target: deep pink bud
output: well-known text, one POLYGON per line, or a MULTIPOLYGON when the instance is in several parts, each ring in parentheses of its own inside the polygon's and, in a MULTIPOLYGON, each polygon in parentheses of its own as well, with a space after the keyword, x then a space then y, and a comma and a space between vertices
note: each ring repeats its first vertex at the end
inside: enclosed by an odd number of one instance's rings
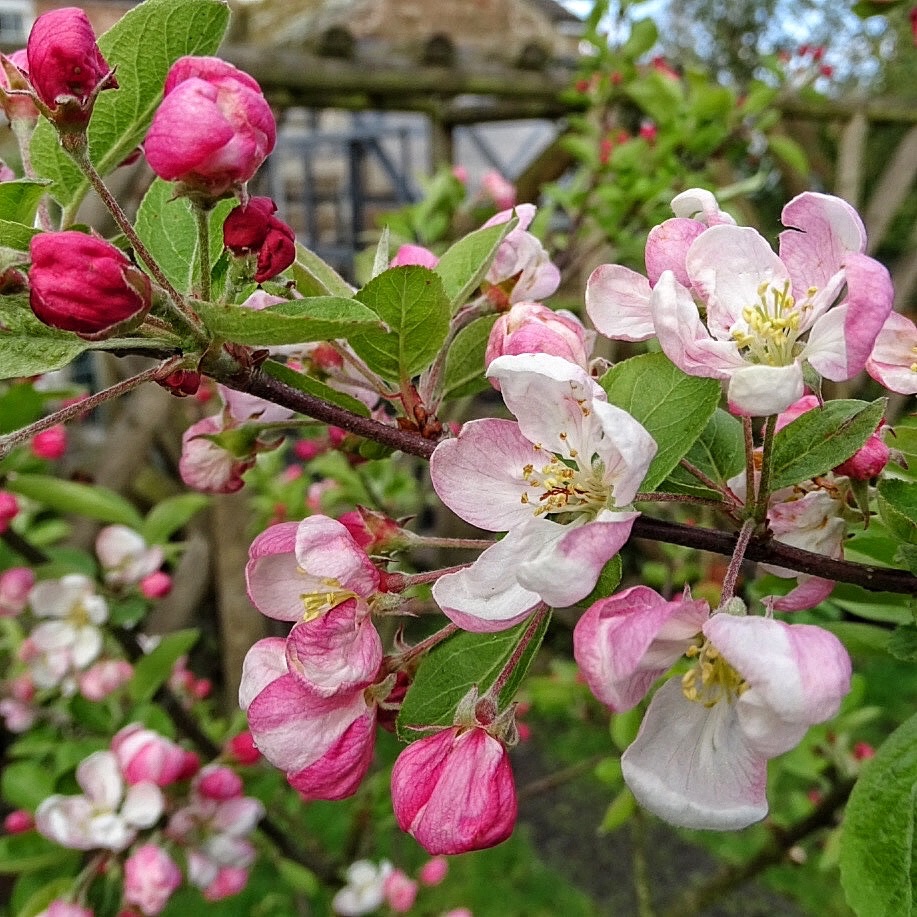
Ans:
POLYGON ((198 794, 204 798, 220 801, 240 797, 243 792, 243 783, 240 777, 228 767, 219 765, 209 765, 200 771, 195 780, 194 786, 198 794))
POLYGON ((96 93, 103 88, 118 88, 117 81, 110 75, 111 69, 99 50, 91 23, 83 10, 75 7, 67 7, 48 12, 38 17, 31 30, 26 49, 29 79, 37 95, 51 111, 55 124, 83 127, 89 122, 96 93))
POLYGON ((151 306, 151 286, 149 278, 131 263, 125 254, 104 239, 74 231, 38 233, 30 242, 32 264, 29 274, 31 287, 30 304, 35 315, 45 324, 92 338, 109 335, 121 330, 125 323, 141 320, 151 306))
POLYGON ((144 144, 147 159, 156 174, 165 180, 181 182, 184 192, 210 199, 222 198, 243 185, 253 176, 275 144, 276 128, 273 115, 255 80, 219 58, 184 57, 178 60, 171 68, 164 87, 165 96, 155 115, 144 144))
POLYGON ((159 914, 165 907, 173 892, 181 885, 182 875, 178 866, 165 850, 154 844, 149 843, 136 848, 124 864, 124 899, 126 903, 137 906, 145 917, 152 917, 159 914))
POLYGON ((867 760, 875 756, 875 748, 867 742, 861 742, 863 741, 855 743, 853 750, 853 755, 856 761, 860 761, 867 760))
POLYGON ((126 783, 133 785, 146 781, 154 782, 159 786, 166 786, 185 776, 186 752, 171 740, 137 723, 122 728, 112 739, 111 748, 117 759, 126 783))
POLYGON ((415 902, 418 890, 418 883, 410 878, 400 869, 395 869, 385 879, 383 888, 386 901, 395 913, 406 913, 411 910, 415 902))
POLYGON ((254 743, 254 740, 250 732, 245 731, 231 738, 227 745, 227 751, 235 760, 242 764, 248 765, 255 764, 262 757, 254 743))
POLYGON ((890 451, 878 434, 872 434, 866 442, 852 457, 833 469, 836 474, 847 476, 855 480, 865 481, 874 478, 881 473, 889 461, 890 451))
POLYGON ((348 531, 355 542, 369 554, 376 554, 403 547, 408 541, 403 528, 396 522, 382 513, 361 506, 340 516, 338 520, 348 531))
POLYGON ((184 397, 197 394, 202 381, 201 373, 196 371, 180 369, 173 372, 163 379, 157 381, 161 386, 177 397, 184 397))
POLYGON ((291 227, 277 218, 272 218, 267 237, 258 254, 256 271, 254 279, 259 283, 277 276, 294 262, 296 257, 296 247, 295 235, 291 227))
POLYGON ((0 573, 0 617, 11 617, 20 614, 26 607, 29 593, 35 582, 35 573, 28 567, 12 567, 0 573))
POLYGON ((423 885, 430 886, 435 886, 440 884, 445 878, 448 873, 449 868, 447 859, 441 856, 437 856, 426 862, 421 868, 418 875, 419 880, 423 885))
POLYGON ((266 240, 270 221, 277 208, 274 201, 267 197, 252 197, 246 205, 237 207, 229 213, 223 225, 224 246, 238 256, 259 250, 266 240))
POLYGON ((414 742, 401 753, 393 769, 391 786, 394 811, 400 827, 409 833, 431 854, 457 854, 493 846, 507 839, 511 834, 516 820, 517 806, 514 780, 505 746, 482 728, 453 727, 414 742))
POLYGON ((173 583, 170 575, 163 571, 157 571, 150 574, 141 580, 139 584, 141 592, 147 599, 156 599, 165 597, 171 592, 173 583))
POLYGON ((61 425, 57 425, 34 435, 30 444, 32 453, 38 458, 49 460, 55 460, 60 458, 66 453, 68 442, 66 428, 61 425))
POLYGON ((3 825, 4 831, 8 834, 16 834, 25 832, 31 830, 35 824, 33 815, 29 812, 22 809, 18 809, 13 811, 6 815, 3 821, 3 825))
POLYGON ((19 505, 18 501, 14 495, 7 491, 0 490, 0 532, 6 531, 11 521, 19 513, 19 505))

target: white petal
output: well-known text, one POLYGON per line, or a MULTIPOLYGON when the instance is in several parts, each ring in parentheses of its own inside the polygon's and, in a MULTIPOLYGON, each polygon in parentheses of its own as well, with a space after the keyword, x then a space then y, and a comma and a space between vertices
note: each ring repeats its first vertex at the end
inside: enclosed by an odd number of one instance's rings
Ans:
POLYGON ((136 828, 147 828, 156 823, 164 811, 165 801, 161 790, 157 785, 149 781, 144 781, 131 786, 128 790, 123 804, 121 808, 121 814, 127 824, 136 828))
POLYGON ((801 363, 795 362, 786 366, 775 366, 748 364, 732 374, 727 391, 727 398, 731 412, 747 416, 766 416, 780 413, 799 399, 804 394, 804 384, 801 363))

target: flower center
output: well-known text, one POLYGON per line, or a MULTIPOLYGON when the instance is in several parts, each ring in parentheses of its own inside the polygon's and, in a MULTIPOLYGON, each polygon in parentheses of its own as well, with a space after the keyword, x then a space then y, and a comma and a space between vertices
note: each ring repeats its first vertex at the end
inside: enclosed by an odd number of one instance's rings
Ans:
POLYGON ((89 626, 92 622, 87 608, 82 600, 77 600, 69 609, 66 620, 74 629, 78 630, 89 626))
POLYGON ((345 589, 337 579, 329 577, 320 579, 321 584, 327 587, 327 591, 319 591, 301 594, 300 598, 304 611, 302 621, 310 621, 315 619, 348 600, 357 598, 356 593, 345 589))
POLYGON ((552 455, 550 461, 538 471, 532 463, 522 467, 522 474, 535 493, 531 496, 528 490, 522 492, 521 503, 532 504, 534 515, 587 514, 592 517, 609 504, 610 488, 604 481, 604 468, 600 462, 586 469, 566 462, 560 458, 552 455))
POLYGON ((713 707, 721 700, 731 701, 741 695, 749 686, 739 673, 729 665, 716 648, 706 640, 701 646, 691 645, 686 652, 687 657, 697 659, 697 664, 682 676, 682 692, 688 700, 703 704, 707 708, 713 707))
POLYGON ((790 291, 790 284, 787 280, 780 289, 763 282, 758 289, 758 302, 744 308, 742 314, 746 327, 731 329, 731 336, 753 362, 773 366, 784 366, 793 362, 798 354, 797 340, 800 335, 800 326, 803 315, 811 309, 811 298, 817 291, 815 287, 808 288, 806 300, 798 307, 790 291))

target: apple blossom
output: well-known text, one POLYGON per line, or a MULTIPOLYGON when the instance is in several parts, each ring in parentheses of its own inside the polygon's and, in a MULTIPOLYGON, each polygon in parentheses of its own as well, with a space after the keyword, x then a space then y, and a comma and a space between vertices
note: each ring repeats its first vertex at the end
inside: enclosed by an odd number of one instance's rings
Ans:
POLYGON ((19 514, 19 503, 14 494, 4 490, 0 490, 0 533, 6 531, 9 527, 10 522, 19 514))
POLYGON ((202 799, 225 800, 243 796, 244 787, 241 778, 228 767, 215 764, 210 764, 201 770, 194 779, 194 790, 202 799))
POLYGON ((849 477, 854 480, 867 481, 877 477, 887 465, 891 454, 890 450, 879 434, 875 433, 871 435, 860 449, 850 458, 833 469, 834 473, 849 477))
POLYGON ((182 436, 182 451, 179 463, 179 473, 185 484, 194 489, 207 493, 234 493, 244 486, 242 475, 255 464, 256 456, 250 453, 238 458, 211 438, 225 432, 224 421, 220 415, 203 418, 188 428, 182 436))
POLYGON ((448 860, 442 856, 437 856, 427 861, 421 868, 418 875, 419 881, 426 886, 435 886, 440 884, 444 881, 449 869, 448 860))
POLYGON ((208 901, 218 901, 235 895, 242 891, 247 884, 249 875, 248 868, 225 866, 219 868, 214 878, 203 890, 203 897, 208 901))
POLYGON ((212 201, 228 195, 248 182, 274 147, 276 136, 274 117, 255 79, 216 57, 182 57, 172 65, 165 83, 163 100, 155 114, 144 143, 147 160, 155 173, 164 180, 179 182, 184 192, 212 201))
POLYGON ((897 393, 909 395, 917 394, 917 327, 911 319, 897 312, 891 312, 876 339, 875 344, 865 367, 868 374, 887 388, 897 393))
POLYGON ((155 546, 148 546, 145 539, 137 532, 125 525, 116 524, 104 527, 97 536, 95 546, 96 554, 102 567, 105 581, 110 586, 122 586, 136 584, 160 568, 164 557, 162 548, 155 546))
POLYGON ((94 913, 91 909, 83 907, 75 903, 67 901, 63 899, 55 899, 50 903, 46 909, 35 915, 35 917, 94 917, 94 913))
POLYGON ((124 899, 126 903, 137 906, 145 917, 154 917, 162 911, 175 890, 181 885, 182 875, 178 866, 165 850, 155 844, 149 843, 136 848, 124 863, 124 899))
POLYGON ((97 626, 108 619, 108 609, 106 601, 95 593, 94 582, 80 574, 69 574, 57 580, 47 580, 37 583, 29 593, 29 604, 36 617, 53 619, 39 624, 31 634, 31 640, 40 652, 55 651, 68 653, 74 669, 83 669, 97 657, 102 647, 102 635, 97 626))
POLYGON ((104 699, 129 682, 133 675, 133 666, 125 660, 108 659, 97 662, 78 676, 78 684, 80 693, 89 700, 99 701, 104 699))
POLYGON ((345 874, 347 884, 336 893, 332 901, 332 910, 341 917, 358 917, 375 912, 385 901, 385 883, 394 868, 389 861, 383 860, 377 865, 367 860, 357 860, 348 867, 345 874))
POLYGON ((231 758, 244 765, 251 765, 257 763, 262 756, 255 745, 253 737, 249 731, 246 730, 232 737, 227 744, 227 752, 231 758))
POLYGON ((169 739, 138 723, 133 723, 121 729, 112 739, 111 746, 127 783, 133 785, 144 782, 152 782, 162 788, 188 776, 187 769, 188 762, 185 750, 169 739))
POLYGON ((35 576, 34 571, 27 567, 12 567, 0 573, 0 617, 16 617, 27 607, 29 594, 35 583, 35 576))
POLYGON ((116 756, 111 751, 99 751, 83 760, 76 769, 76 779, 84 795, 54 795, 42 801, 36 812, 36 827, 40 833, 63 846, 83 850, 99 848, 115 851, 123 850, 133 841, 138 829, 151 827, 162 815, 164 803, 161 791, 155 783, 142 781, 126 789, 116 756))
POLYGON ((628 509, 655 453, 657 445, 643 427, 626 412, 608 403, 604 392, 584 370, 556 356, 527 354, 501 357, 489 367, 488 376, 499 380, 506 405, 516 415, 517 423, 494 418, 466 422, 457 438, 439 443, 431 459, 431 480, 441 500, 465 521, 491 531, 506 531, 508 535, 485 550, 470 567, 440 577, 433 588, 433 597, 452 621, 470 631, 492 631, 508 628, 526 617, 541 601, 554 606, 566 606, 581 600, 592 590, 604 565, 625 544, 637 513, 628 509))

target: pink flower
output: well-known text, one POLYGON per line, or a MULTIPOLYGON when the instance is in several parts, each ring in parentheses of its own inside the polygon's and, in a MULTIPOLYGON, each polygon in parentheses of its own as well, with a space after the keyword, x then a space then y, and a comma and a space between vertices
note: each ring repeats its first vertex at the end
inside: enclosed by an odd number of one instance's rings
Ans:
POLYGON ((393 768, 391 785, 393 806, 399 826, 411 835, 431 854, 457 854, 493 846, 507 839, 515 826, 517 808, 514 779, 505 746, 480 726, 468 728, 454 726, 414 742, 402 751, 393 768))
POLYGON ((911 319, 899 313, 891 312, 877 337, 871 354, 866 363, 866 370, 870 376, 892 391, 902 394, 917 394, 917 327, 911 319))
POLYGON ((28 595, 35 583, 35 573, 28 567, 12 567, 0 573, 0 617, 14 617, 20 614, 25 608, 28 602, 28 595))
POLYGON ((227 216, 223 226, 224 246, 239 256, 257 252, 257 268, 254 279, 259 283, 274 277, 292 264, 296 258, 294 232, 286 223, 274 216, 277 207, 272 199, 265 197, 254 197, 246 204, 236 208, 227 216))
POLYGON ((410 911, 415 902, 418 890, 418 883, 410 878, 400 869, 395 869, 387 877, 384 882, 384 890, 385 900, 395 913, 406 913, 410 911))
POLYGON ((378 590, 380 573, 344 525, 326 516, 314 514, 298 523, 282 523, 269 528, 256 537, 250 548, 246 576, 249 597, 257 609, 269 617, 287 621, 307 620, 323 614, 343 602, 353 599, 366 600, 378 590))
POLYGON ((49 326, 70 331, 91 339, 112 335, 141 321, 150 308, 152 292, 149 278, 141 271, 117 248, 101 238, 75 231, 38 233, 31 239, 30 304, 35 316, 49 326))
POLYGON ((439 262, 439 258, 431 251, 423 246, 412 244, 405 244, 400 246, 395 256, 390 263, 391 267, 410 265, 417 265, 435 269, 439 262))
POLYGON ((510 209, 515 205, 517 193, 515 186, 495 170, 488 170, 481 179, 481 193, 492 201, 497 210, 501 211, 510 209))
POLYGON ((203 418, 187 429, 182 436, 182 452, 179 464, 180 475, 185 484, 204 493, 234 493, 244 486, 242 475, 255 464, 256 456, 250 453, 239 459, 208 437, 220 435, 225 429, 221 415, 203 418))
POLYGON ((211 764, 201 770, 194 779, 194 790, 202 799, 225 800, 242 796, 244 787, 241 779, 236 773, 226 766, 211 764))
POLYGON ((761 819, 767 814, 766 761, 796 746, 810 726, 834 717, 850 685, 851 663, 841 643, 831 634, 812 625, 791 625, 766 617, 741 617, 719 612, 702 625, 702 643, 693 642, 688 655, 698 664, 680 679, 672 678, 655 693, 635 741, 622 756, 623 778, 641 805, 673 824, 693 828, 736 830, 761 819))
POLYGON ((14 495, 8 491, 0 490, 0 532, 6 531, 11 521, 18 515, 19 509, 19 505, 18 501, 14 495))
POLYGON ((137 906, 146 917, 152 917, 161 913, 173 893, 182 884, 182 875, 178 866, 165 850, 155 844, 149 843, 136 848, 124 864, 124 899, 126 903, 137 906))
POLYGON ((94 912, 90 909, 62 899, 54 899, 45 910, 36 915, 36 917, 94 917, 94 912))
POLYGON ((115 586, 134 585, 158 569, 161 565, 164 557, 162 549, 157 546, 149 547, 143 537, 137 532, 125 525, 110 525, 102 529, 97 536, 95 544, 96 554, 103 569, 105 582, 109 585, 115 586))
POLYGON ((29 89, 27 51, 22 49, 3 56, 5 60, 0 66, 0 105, 11 123, 17 120, 33 124, 40 116, 29 89), (15 92, 8 93, 9 89, 15 92))
POLYGON ((125 660, 112 660, 102 660, 96 663, 80 675, 78 681, 80 693, 89 700, 99 701, 104 699, 129 682, 133 675, 133 668, 130 663, 125 660))
POLYGON ((121 729, 112 739, 111 746, 127 783, 133 785, 143 782, 150 782, 163 787, 183 778, 186 770, 186 753, 180 746, 158 733, 146 728, 141 723, 133 723, 121 729))
POLYGON ((82 850, 99 848, 115 851, 122 851, 133 841, 139 829, 151 827, 162 816, 164 801, 160 788, 147 780, 131 786, 126 791, 117 759, 112 752, 102 751, 91 755, 77 766, 76 779, 84 795, 67 796, 55 795, 47 798, 39 806, 35 816, 37 830, 46 837, 66 847, 82 850))
POLYGON ((508 311, 499 316, 491 331, 485 355, 485 367, 499 356, 527 353, 546 353, 561 357, 587 370, 591 346, 590 334, 575 315, 564 310, 554 311, 536 302, 524 301, 514 303, 508 311))
POLYGON ((95 98, 100 89, 118 89, 118 84, 98 47, 91 23, 83 10, 73 7, 67 7, 43 13, 34 23, 27 44, 27 59, 29 79, 38 97, 47 107, 57 126, 84 128, 90 119, 95 98))
POLYGON ((274 147, 277 132, 273 115, 255 79, 217 57, 183 57, 173 65, 166 79, 163 100, 155 114, 144 144, 147 159, 154 172, 163 180, 180 182, 186 192, 210 199, 225 197, 248 182, 274 147))
POLYGON ((466 422, 457 438, 439 443, 430 461, 433 487, 446 505, 467 522, 490 531, 507 532, 507 536, 484 551, 470 567, 440 577, 433 588, 433 597, 451 620, 468 630, 483 632, 505 629, 525 618, 541 602, 563 608, 589 595, 605 563, 625 544, 637 513, 628 509, 656 451, 656 444, 643 427, 626 412, 607 403, 605 394, 584 370, 559 357, 539 354, 500 357, 489 366, 488 375, 499 380, 504 400, 519 422, 495 419, 466 422))
POLYGON ((419 880, 423 885, 430 886, 440 885, 448 873, 448 861, 445 857, 439 856, 427 861, 421 868, 419 872, 419 880))
POLYGON ((216 901, 231 897, 242 891, 247 884, 249 873, 248 868, 227 866, 219 869, 215 878, 203 889, 203 895, 206 901, 216 901))
POLYGON ((38 458, 49 460, 55 460, 60 458, 66 453, 68 442, 66 428, 60 424, 36 434, 32 439, 30 445, 32 453, 38 458))

